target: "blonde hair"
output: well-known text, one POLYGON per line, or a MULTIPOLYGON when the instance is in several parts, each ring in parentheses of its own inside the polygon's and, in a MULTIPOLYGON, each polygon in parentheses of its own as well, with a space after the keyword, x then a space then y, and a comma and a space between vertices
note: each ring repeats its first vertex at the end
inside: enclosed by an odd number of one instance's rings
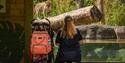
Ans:
POLYGON ((66 38, 73 38, 76 33, 75 25, 73 20, 71 16, 66 16, 62 24, 64 24, 62 26, 61 37, 66 38))

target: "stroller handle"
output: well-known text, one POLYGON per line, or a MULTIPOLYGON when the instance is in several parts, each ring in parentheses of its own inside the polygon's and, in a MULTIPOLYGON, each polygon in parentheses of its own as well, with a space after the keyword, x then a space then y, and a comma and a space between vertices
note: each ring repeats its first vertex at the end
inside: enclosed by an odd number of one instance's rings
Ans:
POLYGON ((48 18, 44 18, 49 22, 49 26, 51 24, 50 20, 48 18))

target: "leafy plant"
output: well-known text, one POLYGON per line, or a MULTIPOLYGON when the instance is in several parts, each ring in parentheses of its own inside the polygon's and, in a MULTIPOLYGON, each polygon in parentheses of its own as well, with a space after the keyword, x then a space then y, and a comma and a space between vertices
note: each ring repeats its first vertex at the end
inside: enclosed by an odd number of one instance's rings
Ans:
POLYGON ((105 20, 107 25, 111 25, 116 26, 121 25, 125 25, 125 20, 124 22, 125 18, 122 17, 125 17, 125 12, 124 14, 125 8, 125 4, 123 3, 119 0, 105 0, 104 6, 105 5, 104 7, 105 11, 104 9, 105 13, 105 20))
MULTIPOLYGON (((50 14, 48 15, 51 16, 55 16, 63 13, 66 12, 76 9, 77 9, 77 7, 74 1, 72 0, 50 0, 52 3, 52 9, 50 14)), ((42 1, 38 0, 34 0, 33 3, 34 1, 34 5, 40 2, 44 2, 41 0, 42 1)), ((39 13, 39 17, 42 18, 43 18, 43 15, 39 13)))

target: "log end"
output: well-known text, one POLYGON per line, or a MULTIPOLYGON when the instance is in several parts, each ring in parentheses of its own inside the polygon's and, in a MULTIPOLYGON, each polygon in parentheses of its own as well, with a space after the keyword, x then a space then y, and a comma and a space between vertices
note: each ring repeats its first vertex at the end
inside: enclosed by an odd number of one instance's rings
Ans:
POLYGON ((93 7, 90 11, 92 17, 94 21, 100 21, 103 17, 103 15, 98 8, 94 5, 93 6, 93 7))

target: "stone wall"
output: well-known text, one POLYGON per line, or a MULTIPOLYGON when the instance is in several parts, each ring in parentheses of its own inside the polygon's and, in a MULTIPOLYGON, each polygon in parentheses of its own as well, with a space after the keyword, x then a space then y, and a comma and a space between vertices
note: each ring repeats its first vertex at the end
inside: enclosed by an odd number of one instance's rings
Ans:
POLYGON ((112 26, 100 25, 93 24, 89 25, 81 25, 76 27, 81 31, 82 36, 86 39, 125 39, 125 26, 120 26, 118 27, 112 26))

